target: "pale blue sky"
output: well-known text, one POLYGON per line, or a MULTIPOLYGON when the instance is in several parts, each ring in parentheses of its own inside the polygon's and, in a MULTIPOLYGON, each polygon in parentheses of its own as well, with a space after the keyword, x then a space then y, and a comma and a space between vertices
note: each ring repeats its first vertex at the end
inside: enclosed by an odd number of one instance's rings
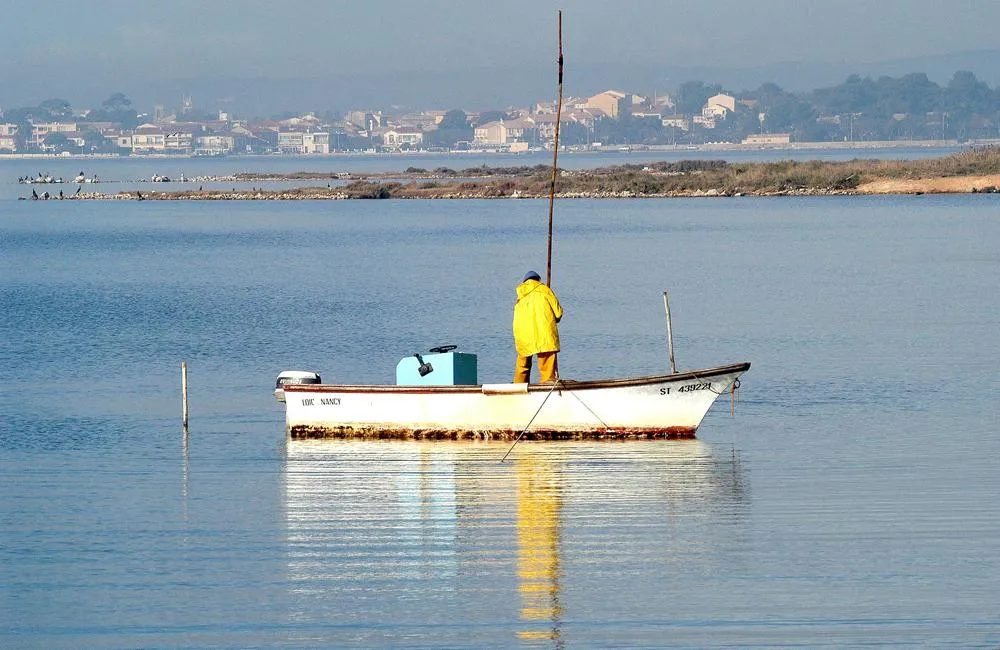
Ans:
POLYGON ((144 78, 179 79, 210 76, 301 78, 316 75, 464 69, 491 66, 547 66, 554 60, 556 9, 564 9, 564 39, 568 59, 577 67, 590 63, 633 63, 707 67, 750 66, 781 62, 834 62, 861 63, 1000 47, 995 29, 1000 22, 1000 2, 993 0, 712 0, 705 2, 662 0, 571 1, 515 0, 500 2, 425 0, 419 2, 315 0, 291 2, 184 0, 151 3, 142 0, 92 0, 69 2, 9 2, 4 5, 0 41, 0 107, 25 101, 25 95, 58 96, 61 89, 90 84, 106 96, 108 90, 124 90, 144 78))

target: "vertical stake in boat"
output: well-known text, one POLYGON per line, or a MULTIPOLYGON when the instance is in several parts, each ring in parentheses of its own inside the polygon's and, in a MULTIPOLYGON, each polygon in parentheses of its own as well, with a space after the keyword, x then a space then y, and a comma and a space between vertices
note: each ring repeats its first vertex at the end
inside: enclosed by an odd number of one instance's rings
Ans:
POLYGON ((555 187, 558 170, 557 166, 563 89, 563 67, 562 32, 562 11, 558 10, 558 81, 557 116, 555 127, 553 155, 553 164, 550 188, 550 197, 548 217, 548 231, 546 285, 551 286, 552 247, 553 233, 553 216, 555 187))
POLYGON ((667 339, 668 347, 668 353, 671 371, 672 375, 677 373, 675 361, 672 334, 672 329, 670 312, 668 300, 668 293, 665 289, 663 292, 663 299, 666 318, 667 339))

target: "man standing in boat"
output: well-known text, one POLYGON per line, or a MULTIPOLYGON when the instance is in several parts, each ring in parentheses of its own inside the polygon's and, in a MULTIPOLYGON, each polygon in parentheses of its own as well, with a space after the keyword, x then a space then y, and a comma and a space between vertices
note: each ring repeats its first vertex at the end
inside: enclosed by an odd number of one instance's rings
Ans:
POLYGON ((537 272, 529 271, 515 290, 517 297, 514 305, 513 330, 517 355, 514 383, 529 383, 533 355, 537 355, 541 383, 556 381, 558 375, 557 354, 560 348, 557 324, 561 319, 563 311, 558 299, 549 287, 540 282, 541 278, 537 272))

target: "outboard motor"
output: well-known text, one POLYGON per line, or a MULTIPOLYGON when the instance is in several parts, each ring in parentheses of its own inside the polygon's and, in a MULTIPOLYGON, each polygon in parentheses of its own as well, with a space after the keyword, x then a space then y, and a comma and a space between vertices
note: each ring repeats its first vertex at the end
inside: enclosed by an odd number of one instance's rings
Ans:
POLYGON ((321 377, 317 372, 307 371, 283 371, 277 376, 274 392, 277 401, 281 402, 285 402, 284 386, 290 384, 321 384, 321 377))

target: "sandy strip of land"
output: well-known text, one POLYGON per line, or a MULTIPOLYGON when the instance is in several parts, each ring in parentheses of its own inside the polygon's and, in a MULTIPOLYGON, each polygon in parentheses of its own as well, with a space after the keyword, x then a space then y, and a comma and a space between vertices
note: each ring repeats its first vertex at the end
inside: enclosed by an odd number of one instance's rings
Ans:
POLYGON ((920 179, 883 179, 859 185, 854 191, 859 194, 900 194, 923 193, 965 193, 981 191, 985 188, 1000 188, 1000 175, 989 175, 987 176, 971 176, 943 177, 920 179))

